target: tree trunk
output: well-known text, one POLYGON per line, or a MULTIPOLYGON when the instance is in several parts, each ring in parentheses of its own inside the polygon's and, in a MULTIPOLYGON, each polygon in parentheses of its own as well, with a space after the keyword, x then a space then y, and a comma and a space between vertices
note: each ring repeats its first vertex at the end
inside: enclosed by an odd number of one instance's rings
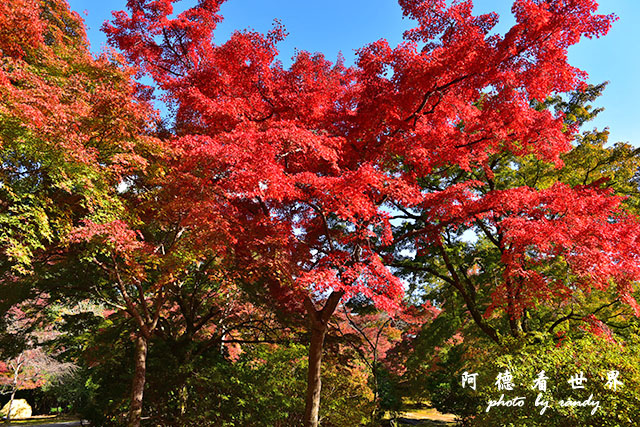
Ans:
POLYGON ((15 395, 18 389, 18 380, 21 368, 23 363, 22 359, 24 353, 21 353, 18 357, 14 369, 13 386, 8 408, 7 414, 5 422, 9 423, 11 419, 11 412, 14 400, 15 400, 15 395))
POLYGON ((311 328, 311 340, 308 359, 308 378, 305 411, 305 427, 317 427, 318 425, 321 385, 321 367, 323 352, 323 345, 327 329, 326 325, 317 325, 313 324, 311 328))
POLYGON ((17 387, 14 387, 12 391, 9 403, 7 414, 5 422, 8 423, 11 421, 11 412, 13 403, 15 399, 15 395, 16 393, 17 387))
POLYGON ((505 282, 507 290, 507 301, 508 305, 507 310, 507 314, 509 318, 509 323, 511 335, 516 338, 522 335, 522 327, 521 318, 518 314, 516 309, 516 305, 517 295, 514 294, 513 286, 509 280, 505 282))
POLYGON ((310 319, 311 337, 308 360, 308 376, 307 391, 305 403, 305 408, 304 427, 317 427, 319 420, 319 414, 321 390, 321 367, 322 361, 324 340, 328 329, 328 323, 343 295, 343 292, 332 292, 324 306, 321 310, 317 310, 312 302, 308 297, 305 301, 305 306, 310 319))
POLYGON ((141 422, 143 395, 146 376, 147 340, 144 336, 140 335, 136 339, 134 359, 135 367, 134 376, 132 386, 131 402, 128 427, 139 427, 141 422))

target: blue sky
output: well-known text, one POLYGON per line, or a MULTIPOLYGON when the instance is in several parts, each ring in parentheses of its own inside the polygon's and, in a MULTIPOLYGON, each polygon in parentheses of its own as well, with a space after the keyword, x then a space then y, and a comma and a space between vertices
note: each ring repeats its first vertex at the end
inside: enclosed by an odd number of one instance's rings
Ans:
MULTIPOLYGON (((353 62, 355 50, 370 42, 383 38, 394 45, 401 41, 402 32, 411 26, 411 22, 403 18, 396 0, 319 0, 311 1, 289 0, 230 0, 222 6, 222 13, 225 19, 215 34, 217 43, 223 42, 234 30, 250 28, 263 32, 270 30, 274 19, 280 19, 287 29, 289 36, 280 46, 281 58, 286 65, 297 49, 323 53, 330 59, 335 59, 341 51, 349 64, 353 62)), ((640 0, 601 0, 601 13, 614 13, 620 18, 606 37, 595 40, 586 39, 570 49, 570 62, 589 73, 591 83, 599 83, 607 80, 611 83, 597 103, 606 109, 590 126, 601 128, 608 126, 611 132, 610 142, 627 141, 640 147, 640 85, 637 80, 640 74, 640 0)), ((94 51, 100 51, 105 42, 105 37, 99 30, 103 22, 111 17, 111 11, 125 8, 126 0, 69 0, 71 7, 83 16, 88 27, 88 36, 94 51)), ((509 0, 475 0, 475 11, 482 12, 496 11, 501 17, 496 31, 505 32, 513 22, 509 0)))

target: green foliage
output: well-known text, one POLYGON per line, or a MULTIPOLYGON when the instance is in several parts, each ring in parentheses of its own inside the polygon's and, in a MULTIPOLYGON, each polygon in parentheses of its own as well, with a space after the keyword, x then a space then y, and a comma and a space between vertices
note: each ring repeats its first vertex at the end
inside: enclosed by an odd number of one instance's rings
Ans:
POLYGON ((477 355, 472 359, 467 356, 468 347, 464 345, 455 346, 441 351, 441 359, 426 380, 433 405, 441 411, 455 413, 472 426, 521 426, 536 427, 562 425, 567 426, 636 426, 633 414, 640 413, 640 369, 637 356, 640 346, 640 338, 635 334, 623 345, 587 334, 580 337, 572 339, 568 337, 561 340, 539 339, 526 343, 514 341, 502 350, 486 350, 483 355, 477 355), (541 370, 546 372, 548 390, 541 395, 543 399, 549 401, 549 406, 541 416, 540 412, 544 405, 535 405, 540 390, 532 388, 541 370), (514 386, 512 390, 498 390, 496 383, 497 375, 508 370, 512 374, 514 386), (505 402, 516 397, 525 397, 524 405, 520 407, 493 406, 487 411, 490 401, 497 401, 503 393, 505 402), (477 374, 477 391, 461 386, 461 376, 464 371, 477 374), (619 380, 624 384, 614 391, 606 387, 608 371, 620 372, 619 380), (587 379, 584 389, 572 389, 569 379, 581 371, 587 379), (561 406, 560 401, 587 401, 592 394, 591 401, 584 406, 561 406), (599 402, 597 410, 591 415, 595 402, 599 402))
POLYGON ((117 185, 144 171, 151 152, 159 153, 154 139, 142 135, 153 127, 154 116, 151 109, 138 95, 130 73, 114 60, 105 56, 94 58, 87 46, 82 20, 63 0, 21 2, 10 0, 1 6, 0 31, 3 35, 0 45, 0 272, 19 276, 32 274, 43 253, 54 248, 59 252, 72 229, 88 218, 99 223, 124 215, 124 207, 117 190, 117 185), (18 33, 28 33, 25 39, 18 33), (26 27, 17 30, 13 26, 26 27))
MULTIPOLYGON (((292 344, 288 345, 267 345, 247 346, 236 362, 221 357, 201 359, 192 366, 199 366, 182 387, 174 390, 174 407, 184 405, 184 413, 178 415, 184 425, 247 426, 289 426, 301 424, 304 411, 304 397, 306 389, 307 361, 307 346, 292 344)), ((323 375, 322 404, 320 417, 324 426, 360 425, 371 411, 370 392, 366 385, 366 375, 359 376, 347 367, 326 363, 323 375)), ((156 382, 150 374, 150 383, 156 382)))
POLYGON ((402 407, 402 396, 399 389, 398 378, 392 373, 381 365, 376 369, 378 397, 379 401, 378 413, 383 414, 386 412, 396 413, 400 411, 402 407))
MULTIPOLYGON (((370 386, 370 374, 367 368, 359 360, 346 360, 339 355, 328 355, 323 361, 322 384, 322 396, 320 410, 321 425, 330 427, 355 426, 365 424, 370 421, 370 417, 375 408, 373 392, 370 386)), ((306 356, 304 362, 305 377, 302 383, 306 389, 306 356)))
POLYGON ((429 370, 422 379, 423 391, 422 398, 428 397, 431 405, 443 413, 451 413, 457 415, 466 425, 476 412, 481 400, 472 393, 469 388, 463 388, 460 380, 467 351, 467 346, 458 345, 445 348, 440 350, 429 370))
POLYGON ((122 425, 122 416, 127 409, 129 389, 132 376, 132 367, 130 361, 133 357, 133 345, 129 338, 131 332, 118 316, 106 318, 99 314, 89 311, 84 311, 79 313, 63 315, 63 321, 60 329, 62 333, 55 341, 56 347, 62 350, 60 357, 76 361, 80 365, 79 369, 58 383, 48 386, 45 391, 58 397, 58 401, 68 407, 71 412, 79 414, 85 419, 90 420, 95 426, 122 425))
MULTIPOLYGON (((304 413, 307 369, 307 347, 299 344, 244 344, 240 347, 229 347, 213 341, 206 351, 194 355, 194 349, 201 348, 191 343, 154 338, 150 345, 147 363, 147 380, 145 390, 145 416, 149 417, 150 425, 215 426, 291 426, 300 424, 304 413)), ((67 334, 59 339, 59 345, 66 347, 66 357, 78 359, 85 364, 75 375, 59 385, 50 388, 51 392, 60 393, 60 405, 71 405, 72 411, 80 414, 97 425, 122 425, 128 404, 128 390, 133 374, 131 364, 133 345, 128 338, 130 332, 117 315, 106 318, 84 313, 66 317, 65 330, 67 334)), ((369 374, 366 368, 357 363, 329 353, 324 363, 321 414, 323 426, 350 426, 368 422, 373 409, 373 394, 368 384, 369 374)))

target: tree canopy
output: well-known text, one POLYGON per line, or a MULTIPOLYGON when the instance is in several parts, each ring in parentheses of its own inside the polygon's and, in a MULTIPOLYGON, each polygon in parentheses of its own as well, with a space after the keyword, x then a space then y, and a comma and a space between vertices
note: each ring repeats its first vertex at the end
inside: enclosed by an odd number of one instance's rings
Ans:
MULTIPOLYGON (((84 299, 103 305, 105 312, 92 320, 132 338, 134 350, 120 341, 111 352, 133 356, 129 426, 141 425, 148 356, 152 367, 163 348, 177 366, 197 366, 213 389, 224 371, 237 381, 247 381, 237 366, 264 376, 254 363, 265 358, 280 366, 282 357, 296 357, 300 342, 308 346, 305 414, 288 414, 283 419, 316 427, 319 422, 323 353, 334 362, 350 347, 352 372, 369 372, 375 402, 391 402, 391 382, 422 362, 410 346, 431 346, 429 355, 437 353, 437 339, 476 342, 502 349, 518 340, 541 339, 578 320, 595 333, 612 338, 605 314, 630 323, 640 312, 635 296, 640 275, 640 224, 638 216, 638 151, 627 144, 606 145, 607 131, 578 132, 599 111, 590 105, 605 87, 586 85, 586 73, 568 63, 567 50, 582 39, 606 35, 616 16, 599 14, 594 0, 514 0, 515 24, 504 34, 496 34, 497 14, 474 15, 472 1, 399 0, 404 15, 417 24, 395 48, 383 39, 360 48, 354 65, 330 61, 320 53, 298 52, 286 69, 276 56, 287 31, 277 22, 267 35, 243 29, 221 44, 214 38, 223 0, 201 0, 177 15, 171 0, 130 0, 103 28, 114 50, 95 58, 88 52, 81 20, 63 1, 12 0, 0 8, 0 127, 2 164, 0 194, 0 263, 4 287, 28 290, 6 300, 7 305, 53 299, 68 303, 84 299), (153 90, 134 81, 149 76, 171 114, 163 124, 150 106, 153 90), (306 329, 295 317, 306 315, 306 329)), ((183 416, 193 382, 189 377, 176 380, 183 416)))

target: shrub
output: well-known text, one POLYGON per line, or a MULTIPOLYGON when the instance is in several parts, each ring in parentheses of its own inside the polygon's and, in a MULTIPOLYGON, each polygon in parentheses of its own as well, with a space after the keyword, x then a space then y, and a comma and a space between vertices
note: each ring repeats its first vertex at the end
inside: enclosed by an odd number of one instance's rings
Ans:
POLYGON ((640 411, 640 367, 638 363, 639 339, 634 335, 623 344, 590 335, 573 339, 567 338, 560 341, 549 339, 512 346, 492 355, 487 350, 486 357, 472 360, 464 360, 456 355, 462 351, 454 347, 448 350, 436 369, 430 374, 427 382, 432 402, 439 410, 456 414, 472 425, 480 427, 513 426, 541 427, 555 425, 569 427, 577 426, 618 427, 638 425, 634 418, 640 411), (540 395, 541 399, 550 402, 548 407, 541 415, 542 401, 537 407, 535 403, 541 391, 532 387, 541 371, 545 371, 547 390, 540 395), (513 377, 513 390, 498 390, 496 383, 497 375, 508 370, 513 377), (465 371, 478 373, 476 391, 461 386, 461 375, 465 371), (493 406, 487 410, 490 401, 498 402, 503 394, 502 402, 524 397, 522 406, 493 406), (615 391, 607 387, 608 373, 614 371, 619 372, 618 380, 623 383, 615 391), (568 380, 581 372, 585 375, 584 389, 574 389, 568 380), (586 406, 562 406, 561 402, 580 402, 586 406))

